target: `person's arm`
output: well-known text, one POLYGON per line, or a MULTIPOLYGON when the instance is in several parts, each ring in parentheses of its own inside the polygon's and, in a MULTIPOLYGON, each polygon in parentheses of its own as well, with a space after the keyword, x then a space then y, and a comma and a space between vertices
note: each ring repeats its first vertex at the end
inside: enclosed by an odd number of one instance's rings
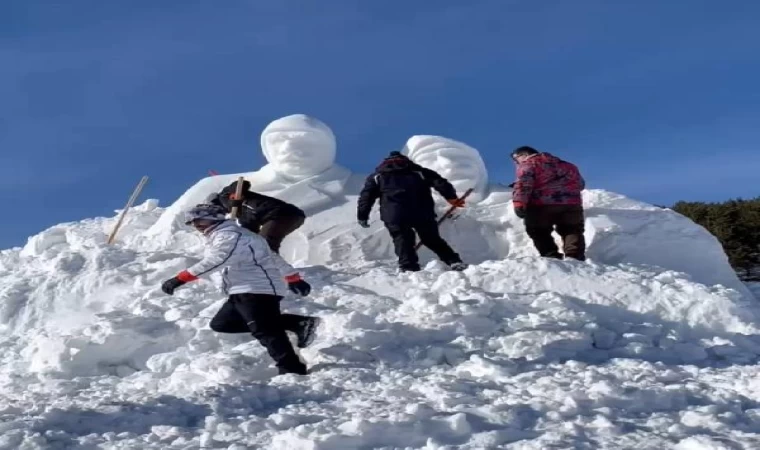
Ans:
POLYGON ((380 190, 375 178, 374 174, 366 178, 365 184, 359 196, 357 211, 357 220, 360 222, 364 222, 368 221, 371 210, 375 202, 378 198, 380 194, 380 190))
POLYGON ((180 273, 181 278, 186 278, 182 281, 193 281, 202 276, 221 270, 232 255, 241 237, 241 233, 231 230, 223 230, 214 234, 209 245, 206 250, 203 259, 188 269, 180 273))
POLYGON ((171 296, 176 288, 185 284, 196 280, 200 277, 222 269, 234 252, 241 235, 239 232, 225 230, 214 234, 209 245, 206 249, 203 259, 191 267, 182 271, 174 277, 164 282, 161 287, 162 291, 171 296))
POLYGON ((535 181, 535 170, 532 164, 526 163, 522 163, 517 167, 516 181, 513 190, 513 203, 515 208, 524 208, 528 205, 535 181))
POLYGON ((255 250, 256 254, 263 254, 269 257, 287 284, 289 290, 302 296, 308 295, 311 290, 311 286, 305 281, 301 277, 299 273, 293 266, 288 263, 277 253, 271 250, 267 242, 262 238, 258 238, 254 244, 256 246, 255 250))
POLYGON ((443 197, 447 200, 455 200, 458 198, 456 190, 448 180, 433 170, 420 166, 418 170, 422 173, 426 181, 443 197))

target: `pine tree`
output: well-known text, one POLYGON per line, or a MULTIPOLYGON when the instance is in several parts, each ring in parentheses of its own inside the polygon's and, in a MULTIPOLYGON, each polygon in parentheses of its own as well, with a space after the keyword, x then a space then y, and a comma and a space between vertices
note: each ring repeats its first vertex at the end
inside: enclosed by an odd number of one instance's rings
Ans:
POLYGON ((687 202, 679 202, 674 205, 673 210, 689 218, 709 231, 718 238, 728 256, 732 266, 742 278, 747 280, 760 279, 760 197, 753 200, 731 200, 721 203, 687 202))

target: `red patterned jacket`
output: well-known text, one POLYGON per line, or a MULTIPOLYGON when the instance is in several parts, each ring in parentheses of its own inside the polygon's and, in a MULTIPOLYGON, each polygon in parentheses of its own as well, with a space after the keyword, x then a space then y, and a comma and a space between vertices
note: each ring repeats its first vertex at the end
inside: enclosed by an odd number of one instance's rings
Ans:
POLYGON ((582 205, 581 191, 585 188, 585 182, 578 169, 574 164, 564 161, 548 153, 539 153, 529 158, 518 165, 516 179, 513 192, 513 202, 515 207, 525 207, 531 205, 582 205))

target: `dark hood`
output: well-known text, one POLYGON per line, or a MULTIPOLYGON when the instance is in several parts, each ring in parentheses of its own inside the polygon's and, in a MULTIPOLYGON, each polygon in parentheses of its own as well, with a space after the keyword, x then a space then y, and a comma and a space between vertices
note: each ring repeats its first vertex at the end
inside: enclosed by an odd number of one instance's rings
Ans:
POLYGON ((395 155, 387 158, 376 167, 376 172, 389 172, 410 170, 414 170, 420 167, 413 162, 407 157, 403 155, 395 155))

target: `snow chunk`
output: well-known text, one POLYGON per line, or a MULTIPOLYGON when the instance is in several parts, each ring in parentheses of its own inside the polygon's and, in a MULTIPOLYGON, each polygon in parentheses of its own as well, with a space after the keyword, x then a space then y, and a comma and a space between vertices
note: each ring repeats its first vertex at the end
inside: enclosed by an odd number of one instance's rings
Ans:
POLYGON ((732 445, 726 445, 708 436, 702 435, 692 436, 682 440, 675 445, 674 450, 732 450, 736 447, 732 445))
POLYGON ((56 226, 42 232, 28 239, 27 243, 21 251, 20 255, 23 257, 31 257, 40 256, 49 251, 54 250, 58 247, 64 246, 67 242, 66 235, 66 228, 62 226, 56 226))
POLYGON ((62 377, 84 376, 102 374, 125 376, 139 370, 146 370, 148 360, 152 355, 175 349, 184 340, 176 325, 167 322, 122 314, 112 314, 99 317, 98 322, 84 329, 81 336, 69 336, 63 339, 59 336, 52 337, 44 334, 37 334, 31 338, 29 346, 24 349, 21 355, 29 360, 29 370, 33 372, 53 372, 62 377))
POLYGON ((587 217, 585 234, 588 244, 588 256, 596 261, 612 264, 628 263, 653 265, 690 274, 696 281, 710 285, 721 285, 735 289, 745 295, 749 293, 737 278, 719 241, 706 230, 689 219, 671 210, 661 208, 627 198, 621 195, 600 190, 584 190, 584 205, 587 217))

